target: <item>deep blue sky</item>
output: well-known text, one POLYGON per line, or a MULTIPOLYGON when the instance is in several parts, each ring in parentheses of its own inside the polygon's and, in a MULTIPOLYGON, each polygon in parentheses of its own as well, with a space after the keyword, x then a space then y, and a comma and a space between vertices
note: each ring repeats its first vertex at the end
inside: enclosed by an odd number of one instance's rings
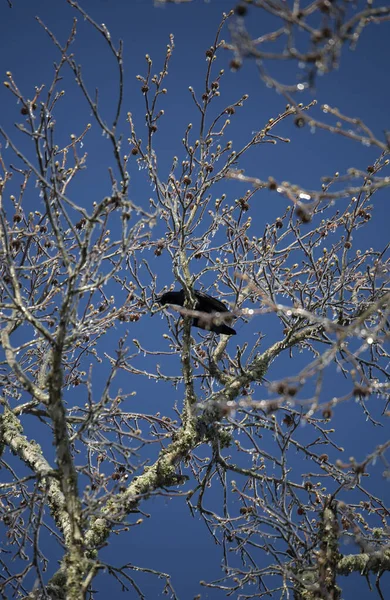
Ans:
MULTIPOLYGON (((160 127, 157 145, 163 169, 168 169, 174 154, 179 154, 182 136, 186 126, 196 115, 188 90, 189 84, 199 91, 204 80, 206 49, 211 45, 223 11, 227 11, 236 4, 227 0, 194 1, 187 4, 155 8, 151 0, 86 0, 82 5, 96 22, 106 24, 114 40, 123 38, 126 83, 122 128, 126 132, 125 113, 130 110, 134 115, 139 134, 143 137, 144 107, 136 75, 145 73, 145 54, 149 52, 159 72, 170 33, 175 35, 175 48, 166 85, 168 93, 160 105, 166 111, 160 127)), ((202 591, 198 583, 200 579, 208 580, 219 577, 220 549, 213 543, 201 521, 191 518, 182 498, 167 500, 156 498, 149 501, 142 507, 153 516, 141 527, 112 540, 107 560, 118 563, 131 562, 171 573, 173 584, 180 598, 187 599, 202 591)), ((390 24, 372 25, 365 31, 355 52, 344 51, 340 69, 318 80, 317 90, 302 97, 302 102, 317 98, 319 102, 337 106, 342 112, 362 118, 379 137, 390 125, 388 61, 389 52, 390 24)), ((34 18, 37 14, 63 43, 68 34, 75 12, 64 0, 14 0, 14 9, 8 9, 6 0, 0 0, 0 72, 4 79, 6 70, 12 72, 18 85, 31 98, 34 86, 50 82, 53 61, 58 60, 58 53, 34 18)), ((327 133, 311 134, 307 128, 300 130, 287 120, 279 130, 280 135, 293 139, 290 145, 262 146, 247 162, 247 172, 265 179, 269 176, 298 183, 308 188, 319 186, 320 177, 355 166, 364 170, 377 155, 375 151, 327 133)), ((218 64, 227 71, 221 89, 226 102, 235 100, 244 93, 250 94, 245 112, 232 128, 232 138, 238 142, 245 140, 284 108, 286 102, 260 82, 253 64, 247 63, 238 73, 229 73, 230 54, 221 52, 218 64)), ((101 37, 79 18, 79 33, 72 49, 83 66, 86 83, 99 87, 102 110, 108 122, 113 116, 112 96, 117 80, 115 65, 101 37)), ((84 145, 89 154, 88 170, 83 174, 79 188, 71 188, 76 200, 87 207, 111 191, 106 165, 110 163, 110 147, 93 128, 84 145)), ((361 460, 360 441, 364 434, 370 449, 386 436, 368 424, 356 406, 351 403, 346 407, 341 407, 335 417, 335 425, 344 424, 337 440, 350 454, 361 460)), ((58 113, 59 131, 66 140, 71 133, 79 133, 91 118, 77 87, 69 77, 64 83, 66 98, 58 113)), ((361 240, 362 246, 383 247, 388 239, 388 223, 387 192, 375 196, 375 224, 367 228, 366 238, 361 240)), ((166 389, 164 393, 153 383, 130 383, 137 388, 140 405, 148 412, 160 410, 162 404, 180 400, 179 395, 166 389)), ((146 206, 152 191, 143 172, 139 172, 135 164, 130 169, 131 182, 130 194, 135 203, 146 206)), ((0 122, 10 134, 13 130, 12 122, 20 120, 19 109, 3 85, 0 89, 0 122)), ((157 317, 145 319, 133 329, 131 336, 147 339, 152 331, 164 331, 165 322, 157 317)), ((270 222, 284 210, 283 201, 260 204, 256 217, 259 223, 270 222)), ((253 11, 251 27, 259 35, 266 32, 268 23, 260 11, 253 11)), ((160 597, 161 585, 149 577, 143 586, 148 598, 160 597)), ((158 274, 160 288, 173 280, 166 262, 161 261, 158 274)), ((272 336, 274 321, 260 322, 259 317, 249 326, 272 336)), ((353 589, 355 577, 342 581, 345 600, 359 597, 353 589)), ((99 578, 96 584, 103 598, 108 597, 111 582, 99 578)), ((381 496, 388 493, 378 471, 376 492, 381 496)), ((279 363, 274 367, 282 377, 291 365, 279 363)), ((223 594, 216 592, 202 592, 202 598, 223 598, 223 594)), ((30 190, 31 207, 37 208, 40 199, 30 190)), ((333 382, 326 382, 329 397, 336 393, 333 382)), ((239 327, 239 336, 249 335, 249 328, 239 327)), ((123 377, 120 384, 125 388, 129 382, 123 377)), ((288 64, 284 63, 281 70, 288 74, 288 64)), ((231 184, 230 192, 234 194, 237 184, 231 184)), ((29 152, 22 137, 16 137, 29 152)))

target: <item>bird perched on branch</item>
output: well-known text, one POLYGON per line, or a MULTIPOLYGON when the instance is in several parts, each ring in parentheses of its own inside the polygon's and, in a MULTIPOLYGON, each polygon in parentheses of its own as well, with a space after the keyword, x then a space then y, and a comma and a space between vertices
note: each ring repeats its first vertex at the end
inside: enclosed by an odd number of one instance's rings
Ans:
MULTIPOLYGON (((225 304, 203 292, 194 289, 194 294, 196 301, 196 305, 194 310, 211 315, 211 317, 206 317, 197 316, 193 318, 192 325, 199 328, 214 332, 214 333, 228 335, 235 335, 236 331, 223 322, 225 321, 229 322, 234 318, 225 304)), ((156 299, 162 305, 170 304, 183 307, 185 300, 184 289, 177 291, 166 292, 156 299)))

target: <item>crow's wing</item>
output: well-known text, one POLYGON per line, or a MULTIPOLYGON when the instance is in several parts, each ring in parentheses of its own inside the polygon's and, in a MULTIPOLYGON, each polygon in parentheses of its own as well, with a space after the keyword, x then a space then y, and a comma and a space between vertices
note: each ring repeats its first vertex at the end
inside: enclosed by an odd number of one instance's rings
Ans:
POLYGON ((208 313, 217 312, 229 312, 228 307, 224 303, 217 299, 201 291, 195 290, 195 296, 198 302, 197 310, 208 313))

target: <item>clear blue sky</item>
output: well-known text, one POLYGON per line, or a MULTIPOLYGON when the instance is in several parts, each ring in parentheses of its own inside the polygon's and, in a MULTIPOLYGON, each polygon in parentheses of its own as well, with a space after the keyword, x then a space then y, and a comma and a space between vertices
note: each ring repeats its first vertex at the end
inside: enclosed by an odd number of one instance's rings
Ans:
MULTIPOLYGON (((145 73, 145 54, 149 52, 159 72, 170 33, 174 33, 176 45, 166 85, 168 93, 160 105, 165 111, 157 140, 157 153, 161 152, 163 169, 169 169, 173 155, 179 154, 185 126, 197 116, 188 91, 189 84, 197 90, 202 86, 206 66, 205 51, 212 43, 223 11, 227 11, 236 4, 228 0, 194 1, 188 4, 154 7, 152 0, 87 0, 81 4, 96 22, 106 24, 114 40, 124 39, 125 96, 122 126, 127 138, 126 111, 133 112, 141 138, 144 125, 144 106, 136 75, 145 73)), ((191 517, 183 499, 149 499, 142 508, 153 517, 127 535, 111 537, 108 551, 102 555, 113 564, 129 562, 168 572, 172 575, 172 582, 180 598, 188 599, 201 592, 203 598, 224 598, 222 592, 202 590, 198 581, 218 578, 222 550, 214 544, 202 522, 191 517)), ((318 80, 317 90, 302 97, 302 102, 317 98, 320 102, 336 106, 343 112, 363 119, 378 136, 390 127, 389 22, 379 26, 372 25, 365 31, 355 52, 344 51, 340 69, 318 80)), ((64 0, 14 0, 14 9, 9 9, 5 0, 0 0, 0 72, 4 79, 6 71, 11 71, 20 88, 31 98, 34 86, 50 82, 53 61, 58 60, 58 54, 48 37, 35 20, 37 14, 63 43, 69 32, 75 12, 64 0)), ((300 184, 308 188, 318 187, 320 176, 344 171, 352 166, 365 170, 377 155, 375 151, 327 133, 311 134, 306 127, 300 130, 287 120, 279 130, 279 134, 292 139, 291 145, 265 145, 247 159, 247 172, 264 179, 270 176, 300 184)), ((232 127, 232 138, 239 143, 284 109, 285 101, 260 82, 253 64, 249 63, 235 74, 228 69, 230 54, 221 52, 218 64, 227 71, 220 91, 226 99, 234 100, 244 93, 250 94, 245 112, 232 127)), ((99 87, 102 110, 108 121, 113 117, 112 96, 117 80, 115 65, 101 37, 79 18, 79 32, 72 50, 83 67, 86 81, 91 88, 99 87)), ((85 141, 89 166, 79 186, 71 189, 76 201, 88 207, 111 191, 107 170, 111 155, 107 142, 93 128, 85 141)), ((368 448, 373 448, 386 434, 373 428, 353 403, 341 407, 335 417, 335 427, 342 425, 337 441, 359 459, 362 435, 369 441, 368 448)), ((59 131, 65 141, 71 133, 79 133, 92 118, 70 74, 64 82, 66 97, 59 111, 59 131)), ((169 387, 159 388, 153 382, 133 382, 122 376, 119 381, 122 388, 136 388, 138 407, 150 412, 161 410, 167 414, 179 395, 169 387)), ((388 193, 375 195, 375 224, 366 228, 361 246, 382 248, 389 239, 388 193)), ((134 202, 147 207, 152 190, 143 171, 139 172, 135 162, 130 169, 130 195, 134 202)), ((0 122, 10 134, 13 130, 13 123, 21 120, 20 113, 9 92, 2 86, 0 90, 0 122)), ((147 341, 151 333, 163 333, 166 325, 163 319, 145 317, 129 335, 147 341)), ((255 218, 261 228, 281 213, 284 206, 281 200, 259 205, 255 218)), ((275 320, 257 317, 249 326, 240 325, 238 333, 242 341, 255 327, 273 339, 275 320)), ((361 592, 364 581, 352 576, 342 581, 344 600, 367 597, 368 589, 361 592)), ((98 578, 95 585, 103 599, 118 591, 111 579, 98 578)), ((148 598, 162 597, 160 581, 146 577, 143 588, 148 598)), ((164 260, 156 265, 160 287, 173 282, 168 263, 164 260)), ((265 34, 268 22, 259 11, 253 11, 252 31, 265 34)), ((376 491, 382 496, 389 493, 377 470, 376 491)), ((329 398, 337 392, 332 380, 325 384, 329 398)), ((31 209, 38 207, 40 199, 30 190, 31 209)), ((282 374, 292 365, 281 362, 274 366, 282 374)), ((28 143, 19 135, 15 137, 29 154, 28 143)), ((288 63, 281 66, 281 73, 288 75, 288 63)), ((230 193, 234 194, 238 184, 232 184, 230 193)))

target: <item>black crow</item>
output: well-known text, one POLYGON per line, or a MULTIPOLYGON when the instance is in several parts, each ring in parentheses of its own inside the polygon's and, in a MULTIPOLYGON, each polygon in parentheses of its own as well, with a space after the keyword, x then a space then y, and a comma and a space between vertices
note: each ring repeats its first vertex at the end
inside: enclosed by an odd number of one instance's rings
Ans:
MULTIPOLYGON (((198 290, 194 290, 194 294, 196 301, 196 305, 194 310, 210 314, 216 313, 220 313, 221 317, 229 321, 233 318, 226 305, 220 301, 198 290)), ((220 334, 229 335, 235 335, 236 331, 221 321, 218 325, 211 320, 194 317, 191 325, 220 334)), ((184 306, 185 297, 184 290, 176 291, 167 292, 157 298, 157 302, 163 305, 169 304, 181 306, 184 306)))

